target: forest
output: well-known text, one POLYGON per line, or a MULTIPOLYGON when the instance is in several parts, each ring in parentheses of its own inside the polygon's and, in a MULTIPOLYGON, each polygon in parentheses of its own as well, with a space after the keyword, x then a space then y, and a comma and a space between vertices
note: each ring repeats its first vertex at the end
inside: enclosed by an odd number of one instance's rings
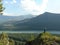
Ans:
POLYGON ((51 34, 48 32, 36 33, 6 33, 2 32, 1 34, 0 32, 0 45, 60 45, 60 35, 55 34, 51 34))

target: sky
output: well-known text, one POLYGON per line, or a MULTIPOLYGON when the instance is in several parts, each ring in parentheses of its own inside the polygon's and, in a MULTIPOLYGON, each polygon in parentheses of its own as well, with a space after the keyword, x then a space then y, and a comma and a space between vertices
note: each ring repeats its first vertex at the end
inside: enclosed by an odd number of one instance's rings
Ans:
POLYGON ((3 0, 3 3, 2 1, 4 8, 5 6, 5 10, 3 12, 4 15, 11 16, 15 16, 26 15, 30 14, 35 15, 39 15, 45 12, 58 13, 60 13, 60 0, 3 0))

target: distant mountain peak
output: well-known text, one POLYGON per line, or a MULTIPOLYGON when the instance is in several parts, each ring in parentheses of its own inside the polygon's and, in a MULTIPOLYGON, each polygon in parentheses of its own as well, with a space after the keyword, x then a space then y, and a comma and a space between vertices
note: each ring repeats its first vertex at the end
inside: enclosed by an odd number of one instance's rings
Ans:
POLYGON ((44 13, 42 14, 60 14, 58 13, 48 12, 46 12, 44 13))
MULTIPOLYGON (((20 17, 20 16, 18 21, 16 21, 17 19, 15 21, 12 21, 12 22, 10 21, 5 24, 9 24, 10 23, 10 25, 14 25, 13 27, 17 27, 12 30, 43 30, 42 28, 46 27, 47 28, 47 30, 60 30, 59 26, 60 27, 60 14, 55 14, 55 13, 46 12, 36 17, 33 18, 29 18, 29 19, 22 20, 21 22, 20 17), (11 22, 11 23, 10 22, 11 22)), ((1 26, 3 30, 4 24, 1 26)), ((12 26, 10 28, 8 27, 10 29, 12 26)), ((30 17, 30 16, 27 16, 30 17)))

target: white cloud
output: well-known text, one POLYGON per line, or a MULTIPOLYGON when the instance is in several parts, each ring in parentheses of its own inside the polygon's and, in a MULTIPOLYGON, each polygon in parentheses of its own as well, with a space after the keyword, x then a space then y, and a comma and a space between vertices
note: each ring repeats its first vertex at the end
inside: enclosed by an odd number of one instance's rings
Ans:
POLYGON ((14 14, 3 12, 3 15, 8 16, 12 16, 14 14))
POLYGON ((11 13, 3 12, 3 15, 8 16, 20 16, 20 14, 11 13))
POLYGON ((16 3, 16 0, 13 0, 13 3, 16 3))
POLYGON ((12 0, 10 3, 10 4, 14 4, 18 2, 16 0, 12 0))
POLYGON ((47 8, 46 12, 47 11, 53 13, 59 13, 60 15, 60 0, 49 0, 47 8))
POLYGON ((15 0, 13 0, 9 2, 7 1, 6 1, 3 3, 9 4, 13 4, 18 2, 15 0))
POLYGON ((42 4, 40 5, 39 5, 34 1, 36 0, 21 0, 21 4, 23 9, 31 14, 35 15, 39 15, 39 14, 43 13, 46 8, 48 0, 43 0, 42 4))

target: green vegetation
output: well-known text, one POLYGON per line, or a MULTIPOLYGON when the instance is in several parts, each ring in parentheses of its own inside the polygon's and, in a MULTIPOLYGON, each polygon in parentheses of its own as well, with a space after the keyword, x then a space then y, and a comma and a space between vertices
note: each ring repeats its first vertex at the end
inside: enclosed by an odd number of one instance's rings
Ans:
POLYGON ((6 33, 2 33, 0 36, 0 45, 14 45, 14 41, 10 40, 9 39, 8 35, 6 33))
POLYGON ((42 40, 40 41, 41 43, 39 44, 44 45, 54 45, 54 44, 58 45, 59 44, 55 41, 59 40, 59 37, 51 35, 50 33, 46 32, 45 33, 41 33, 39 38, 38 39, 42 40))
POLYGON ((48 32, 44 32, 39 34, 37 33, 6 33, 8 34, 4 33, 0 34, 0 45, 60 45, 60 35, 51 34, 48 32))
POLYGON ((5 8, 3 6, 2 0, 0 0, 0 14, 2 15, 5 8))
POLYGON ((39 34, 39 36, 35 39, 26 43, 26 45, 59 45, 60 43, 60 37, 52 35, 51 34, 47 32, 42 32, 44 33, 39 34))
POLYGON ((33 39, 37 38, 38 34, 36 33, 10 33, 8 34, 10 38, 12 38, 16 40, 20 40, 29 41, 35 40, 33 39))

